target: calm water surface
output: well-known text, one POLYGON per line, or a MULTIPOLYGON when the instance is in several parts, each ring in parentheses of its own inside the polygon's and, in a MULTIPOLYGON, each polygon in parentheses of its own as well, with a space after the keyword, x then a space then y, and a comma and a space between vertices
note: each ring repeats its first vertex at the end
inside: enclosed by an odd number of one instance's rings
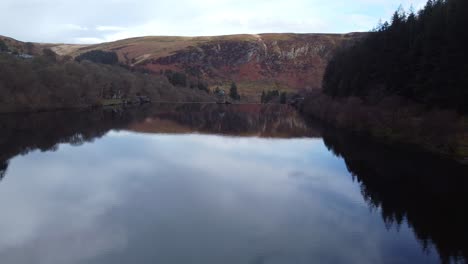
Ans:
POLYGON ((290 108, 278 106, 159 105, 143 109, 125 110, 117 109, 0 116, 0 153, 0 259, 2 264, 125 263, 236 263, 255 264, 278 263, 416 263, 465 262, 467 254, 467 171, 465 167, 421 153, 411 153, 374 144, 307 122, 290 108))

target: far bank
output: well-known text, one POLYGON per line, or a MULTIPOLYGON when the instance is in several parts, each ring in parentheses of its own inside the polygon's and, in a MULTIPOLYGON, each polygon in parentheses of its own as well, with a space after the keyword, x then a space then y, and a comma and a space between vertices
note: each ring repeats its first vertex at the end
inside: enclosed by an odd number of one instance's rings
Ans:
POLYGON ((385 98, 379 101, 371 102, 356 97, 340 98, 335 98, 319 93, 309 95, 299 107, 300 111, 307 115, 318 119, 338 128, 369 136, 388 144, 399 143, 411 144, 415 146, 437 154, 455 159, 464 163, 468 163, 468 126, 467 117, 452 110, 430 109, 426 106, 414 103, 401 97, 394 96, 385 98))

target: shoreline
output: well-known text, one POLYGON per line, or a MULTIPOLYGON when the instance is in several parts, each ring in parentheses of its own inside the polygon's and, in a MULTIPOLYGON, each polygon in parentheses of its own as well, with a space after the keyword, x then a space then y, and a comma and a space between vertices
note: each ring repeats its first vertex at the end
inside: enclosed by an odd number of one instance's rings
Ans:
POLYGON ((398 98, 389 98, 375 104, 369 104, 355 97, 335 99, 322 94, 308 96, 301 105, 296 108, 305 115, 316 119, 338 129, 342 129, 360 136, 368 137, 388 145, 395 144, 403 144, 409 147, 432 153, 444 158, 451 159, 468 166, 468 126, 467 117, 448 110, 433 109, 429 110, 420 105, 402 101, 398 98))

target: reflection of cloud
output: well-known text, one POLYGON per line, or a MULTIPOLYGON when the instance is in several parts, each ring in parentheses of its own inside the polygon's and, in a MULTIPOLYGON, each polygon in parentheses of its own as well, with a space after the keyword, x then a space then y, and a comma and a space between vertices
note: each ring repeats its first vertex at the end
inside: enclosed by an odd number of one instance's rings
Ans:
POLYGON ((61 156, 61 152, 41 154, 37 151, 32 154, 33 159, 28 159, 26 165, 24 159, 15 160, 15 171, 11 174, 13 182, 0 186, 0 206, 2 213, 0 220, 0 254, 2 258, 2 263, 29 263, 28 259, 35 259, 34 263, 72 263, 123 247, 126 240, 124 230, 105 222, 100 222, 102 216, 113 206, 117 204, 119 198, 112 189, 108 179, 104 173, 89 185, 83 178, 95 176, 91 171, 81 170, 70 170, 70 160, 57 158, 61 156))
MULTIPOLYGON (((49 264, 76 263, 94 258, 106 252, 111 252, 125 247, 126 241, 125 235, 121 230, 112 228, 104 224, 98 225, 93 225, 87 226, 92 229, 78 229, 70 231, 69 229, 53 228, 42 231, 43 236, 34 240, 29 240, 20 247, 15 247, 9 248, 0 253, 2 257, 2 263, 26 263, 49 264)), ((73 219, 68 220, 78 221, 73 219)), ((74 224, 72 222, 67 224, 74 224)))
MULTIPOLYGON (((370 215, 356 185, 351 180, 342 161, 327 151, 322 141, 315 139, 292 139, 286 140, 195 135, 146 135, 114 131, 96 142, 76 147, 61 144, 57 152, 47 153, 34 152, 12 160, 7 181, 0 183, 0 211, 6 216, 0 218, 0 258, 10 263, 27 262, 26 258, 35 258, 40 263, 75 263, 88 260, 102 260, 101 263, 121 263, 136 256, 152 263, 246 263, 255 259, 276 262, 310 263, 316 261, 323 263, 380 263, 389 254, 384 250, 396 244, 420 250, 415 240, 391 237, 382 225, 379 215, 370 215)), ((409 234, 408 230, 401 230, 400 234, 409 234)))

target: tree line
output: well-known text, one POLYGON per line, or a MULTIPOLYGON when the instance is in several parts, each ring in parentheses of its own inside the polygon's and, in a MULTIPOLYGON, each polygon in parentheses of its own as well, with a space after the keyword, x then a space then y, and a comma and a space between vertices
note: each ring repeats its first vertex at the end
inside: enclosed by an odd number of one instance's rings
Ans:
POLYGON ((9 51, 9 48, 4 41, 0 39, 0 52, 5 52, 9 51))
POLYGON ((270 90, 266 92, 264 91, 262 91, 261 98, 261 102, 262 104, 266 104, 272 102, 278 102, 282 104, 286 104, 287 102, 287 93, 285 92, 281 92, 277 90, 270 90))
POLYGON ((20 59, 13 55, 6 53, 0 53, 0 112, 31 111, 79 107, 87 107, 101 104, 104 99, 113 98, 116 94, 123 98, 129 98, 141 95, 147 96, 153 100, 194 101, 205 101, 207 94, 189 89, 175 89, 165 78, 138 72, 133 72, 120 66, 94 63, 87 59, 83 59, 79 61, 71 61, 56 55, 52 50, 44 50, 43 55, 29 60, 20 59))
POLYGON ((197 80, 190 79, 184 72, 180 72, 171 70, 167 70, 163 71, 161 69, 161 74, 164 75, 171 84, 176 87, 187 87, 187 86, 192 89, 197 89, 204 92, 209 93, 211 92, 208 87, 208 85, 205 81, 200 79, 201 78, 197 78, 197 80))
POLYGON ((96 63, 114 65, 118 64, 118 57, 116 53, 111 51, 93 50, 92 51, 86 52, 76 57, 75 60, 79 62, 86 60, 96 63))
POLYGON ((400 96, 428 106, 433 107, 457 110, 461 113, 468 113, 468 52, 466 46, 468 42, 468 0, 429 0, 424 8, 416 13, 411 10, 407 12, 401 8, 394 13, 390 22, 386 22, 379 25, 363 39, 345 47, 338 51, 329 64, 326 70, 323 89, 324 93, 333 97, 342 97, 355 96, 368 99, 379 100, 388 96, 400 96))

